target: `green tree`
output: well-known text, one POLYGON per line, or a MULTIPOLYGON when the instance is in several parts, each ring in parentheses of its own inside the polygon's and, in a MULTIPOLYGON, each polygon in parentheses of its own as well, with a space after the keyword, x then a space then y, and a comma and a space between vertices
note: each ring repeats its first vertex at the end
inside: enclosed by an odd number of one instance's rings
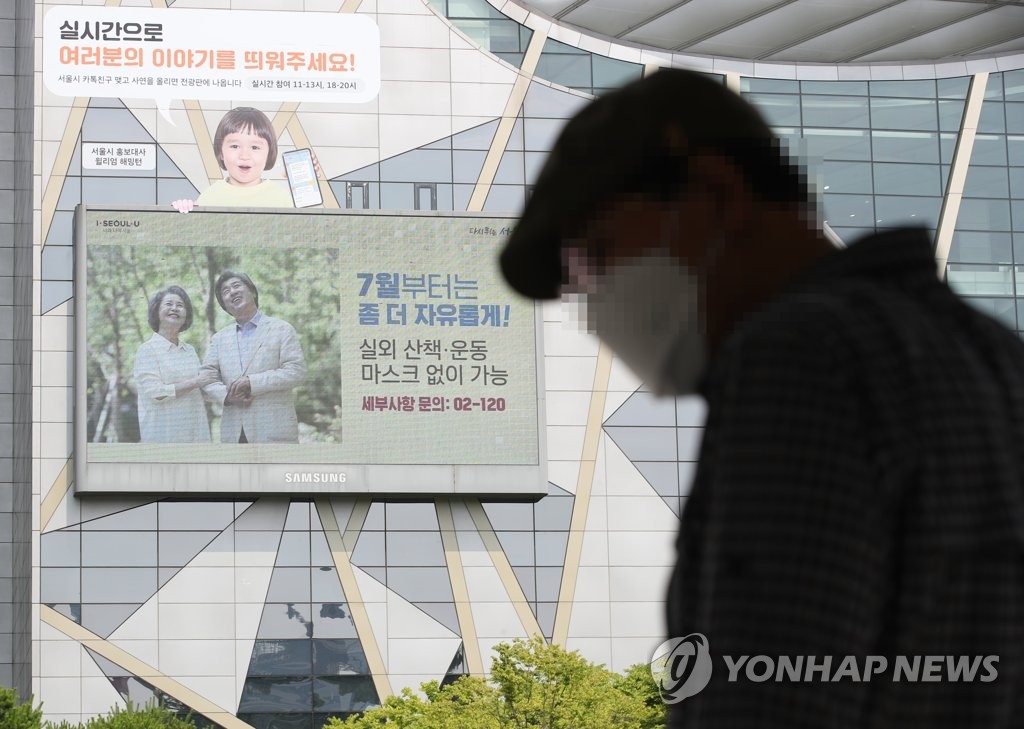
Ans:
POLYGON ((16 692, 11 688, 0 687, 0 729, 40 729, 42 718, 42 712, 41 705, 33 707, 31 695, 25 703, 19 703, 16 692))
POLYGON ((424 696, 420 696, 407 689, 385 701, 383 706, 346 720, 332 719, 327 729, 369 729, 384 726, 418 729, 588 729, 656 729, 664 726, 665 712, 648 667, 639 663, 620 675, 588 661, 575 651, 568 651, 539 637, 496 645, 489 682, 477 677, 463 677, 444 687, 432 681, 421 686, 424 696))

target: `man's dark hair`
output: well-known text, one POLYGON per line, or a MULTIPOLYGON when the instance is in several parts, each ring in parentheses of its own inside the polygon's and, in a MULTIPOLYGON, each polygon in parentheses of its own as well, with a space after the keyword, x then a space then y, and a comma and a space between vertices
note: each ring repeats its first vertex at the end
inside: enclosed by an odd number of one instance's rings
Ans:
POLYGON ((177 295, 182 299, 185 306, 186 314, 184 322, 179 332, 189 329, 193 322, 193 307, 190 298, 184 289, 177 285, 173 285, 157 292, 151 299, 148 305, 148 323, 154 332, 159 332, 159 309, 165 296, 169 294, 177 295))
POLYGON ((222 309, 228 311, 223 301, 221 291, 224 283, 233 278, 238 278, 253 294, 257 308, 259 307, 259 296, 257 288, 251 279, 244 273, 236 272, 229 270, 224 270, 218 277, 214 285, 214 294, 222 309))

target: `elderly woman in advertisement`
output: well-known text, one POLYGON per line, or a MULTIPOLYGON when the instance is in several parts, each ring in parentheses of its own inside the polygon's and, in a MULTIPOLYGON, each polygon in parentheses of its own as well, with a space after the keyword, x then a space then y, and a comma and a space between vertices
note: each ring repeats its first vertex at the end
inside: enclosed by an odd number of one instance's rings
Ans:
POLYGON ((178 336, 192 325, 194 308, 188 295, 180 286, 170 286, 153 295, 148 307, 148 322, 155 334, 140 346, 135 356, 134 373, 138 394, 138 416, 141 442, 155 443, 210 442, 210 432, 201 387, 211 382, 201 374, 199 358, 193 346, 180 340, 178 336))

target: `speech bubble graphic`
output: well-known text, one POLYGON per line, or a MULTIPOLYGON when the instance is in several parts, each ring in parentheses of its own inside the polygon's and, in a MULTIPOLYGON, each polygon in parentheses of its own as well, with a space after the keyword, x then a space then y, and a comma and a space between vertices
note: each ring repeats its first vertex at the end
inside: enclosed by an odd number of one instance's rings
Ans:
POLYGON ((672 638, 664 642, 654 651, 651 662, 651 674, 658 685, 664 704, 674 704, 698 693, 706 687, 710 679, 713 668, 708 639, 702 633, 693 633, 681 638, 672 638))
POLYGON ((55 6, 48 11, 43 22, 43 81, 48 91, 61 96, 95 96, 154 100, 162 116, 173 124, 169 112, 170 104, 178 99, 355 103, 373 101, 380 89, 380 33, 373 19, 360 14, 77 6, 55 6))

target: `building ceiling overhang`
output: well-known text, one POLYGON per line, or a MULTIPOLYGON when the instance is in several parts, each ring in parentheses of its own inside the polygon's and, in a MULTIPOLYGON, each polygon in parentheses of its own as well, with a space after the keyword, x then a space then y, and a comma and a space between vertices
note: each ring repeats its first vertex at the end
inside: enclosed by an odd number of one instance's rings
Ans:
POLYGON ((574 27, 586 33, 627 44, 687 54, 780 63, 815 63, 842 64, 957 61, 972 58, 1024 52, 1024 0, 509 0, 525 10, 544 14, 564 26, 574 27))

